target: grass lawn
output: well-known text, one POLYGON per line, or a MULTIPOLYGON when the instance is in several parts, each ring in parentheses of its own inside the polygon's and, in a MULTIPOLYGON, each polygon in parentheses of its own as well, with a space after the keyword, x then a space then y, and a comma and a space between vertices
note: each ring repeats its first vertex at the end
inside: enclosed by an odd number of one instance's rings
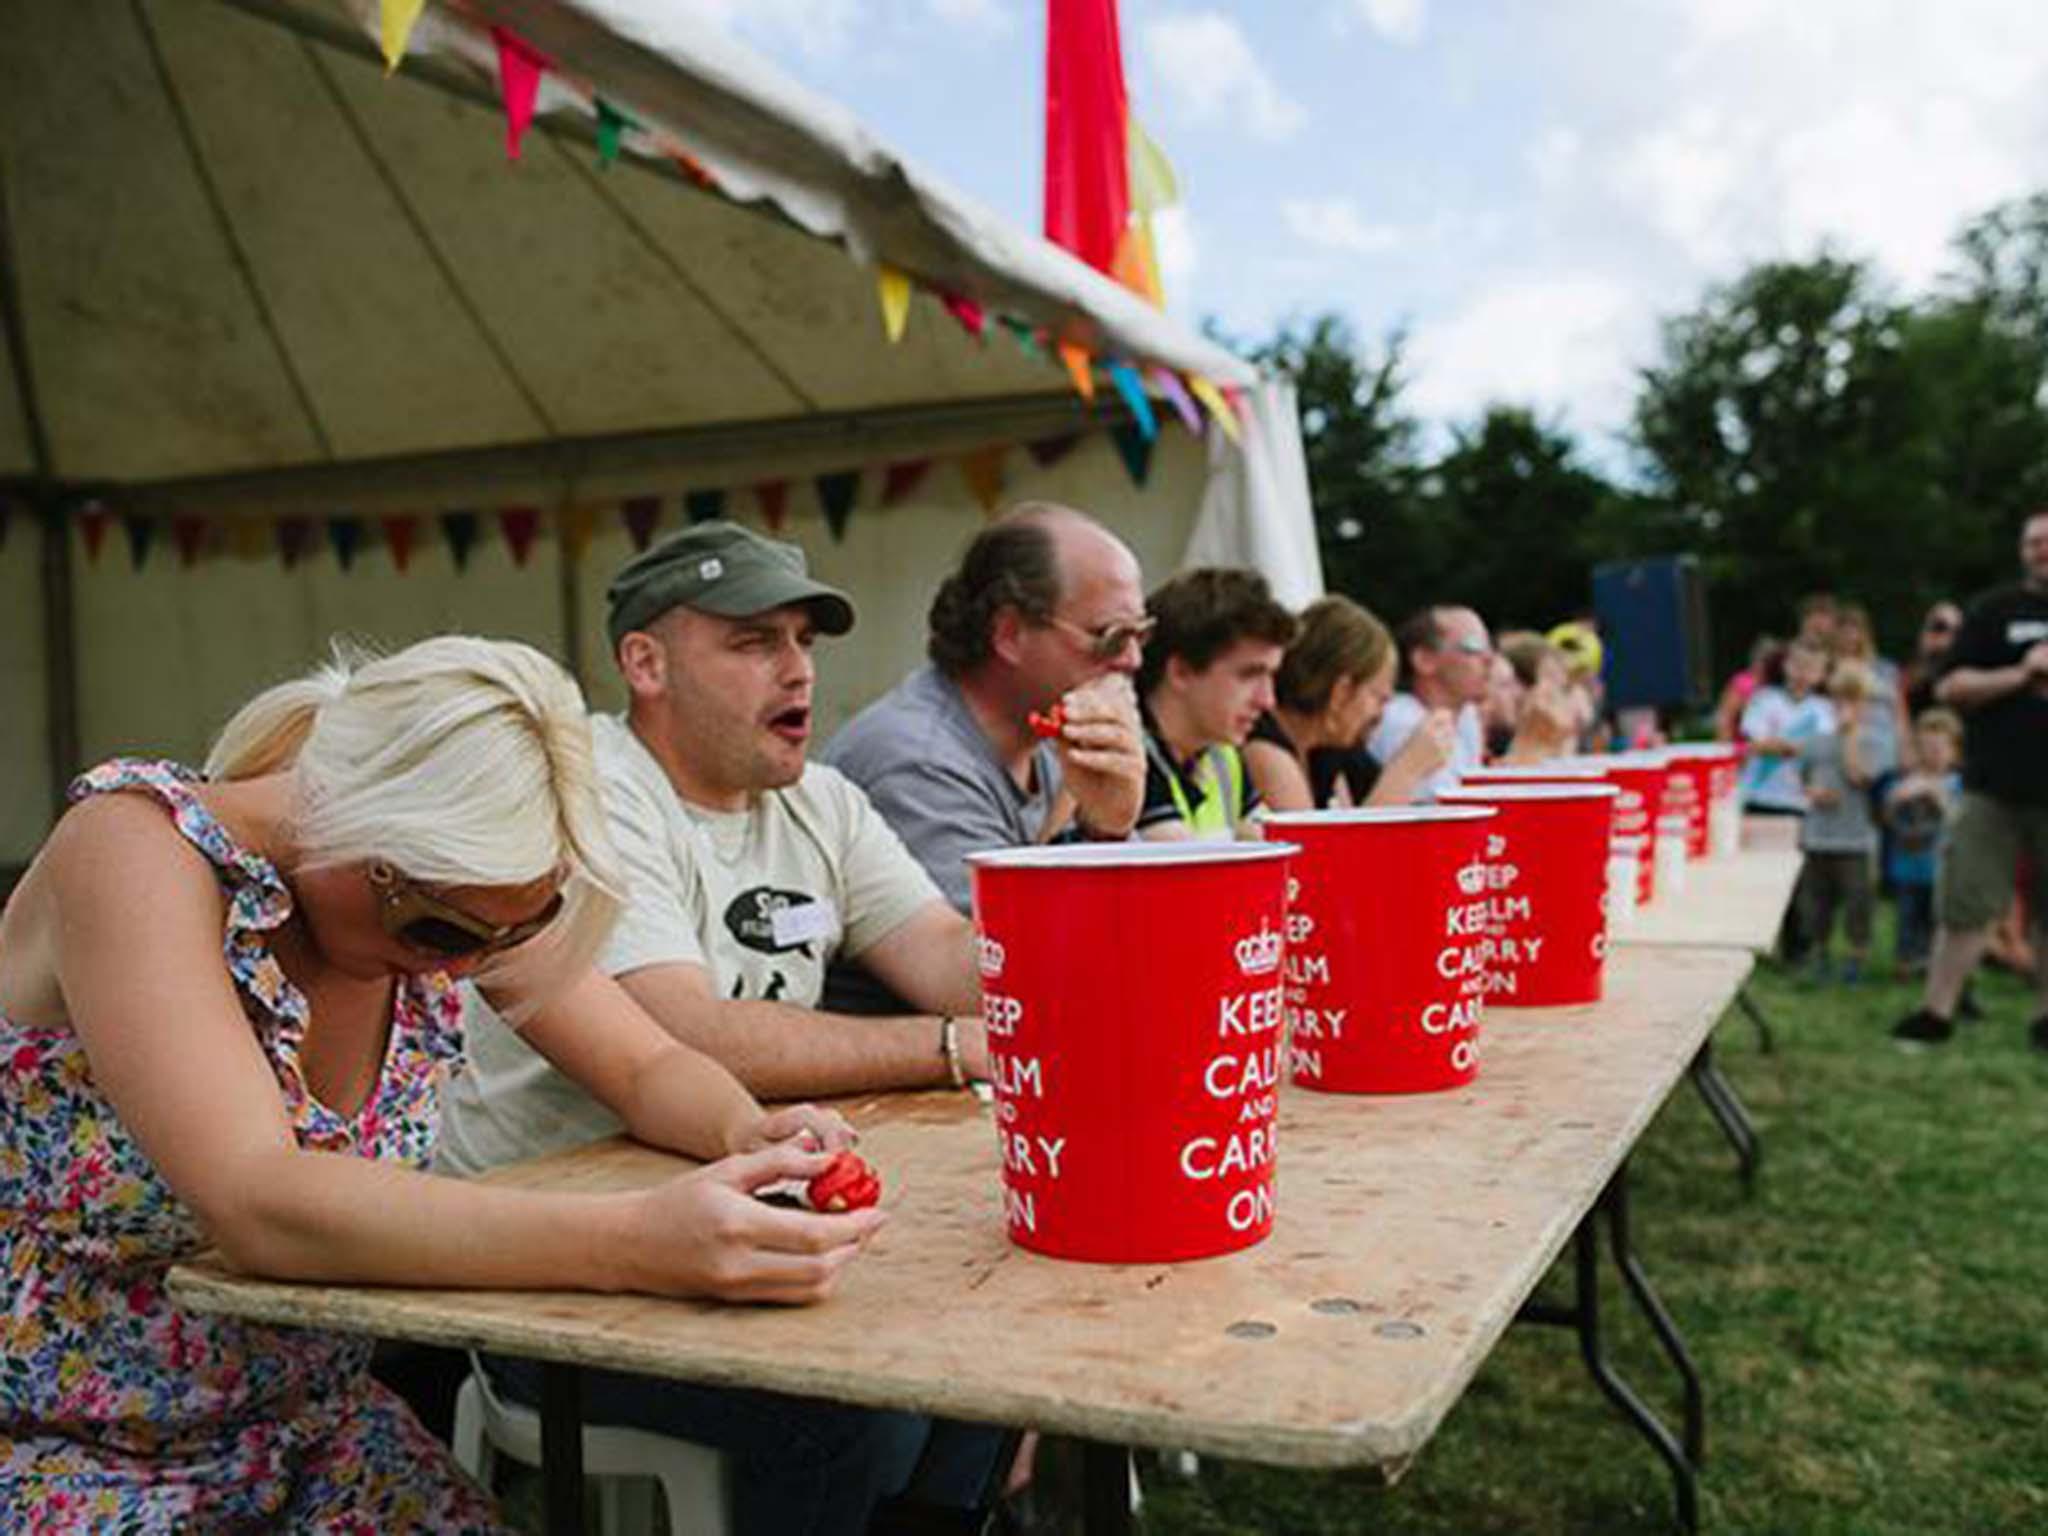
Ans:
MULTIPOLYGON (((2032 993, 2005 976, 1978 983, 1987 1017, 1937 1053, 1906 1055, 1884 1033, 1917 998, 1906 986, 1822 987, 1765 969, 1751 987, 1777 1028, 1777 1053, 1762 1056, 1748 1021, 1731 1012, 1717 1032, 1717 1056, 1751 1109, 1765 1141, 1758 1195, 1742 1197, 1728 1147, 1695 1095, 1682 1086, 1637 1147, 1632 1195, 1635 1245, 1703 1370, 1708 1413, 1701 1523, 1711 1533, 2048 1532, 2048 1059, 2024 1043, 2032 993)), ((1205 1463, 1195 1483, 1148 1475, 1145 1529, 1152 1536, 1222 1536, 1226 1533, 1604 1533, 1675 1528, 1669 1479, 1655 1453, 1599 1396, 1566 1330, 1512 1328, 1408 1476, 1389 1490, 1361 1478, 1205 1463)), ((1610 1275, 1601 1298, 1623 1374, 1677 1425, 1677 1387, 1646 1328, 1610 1275)))

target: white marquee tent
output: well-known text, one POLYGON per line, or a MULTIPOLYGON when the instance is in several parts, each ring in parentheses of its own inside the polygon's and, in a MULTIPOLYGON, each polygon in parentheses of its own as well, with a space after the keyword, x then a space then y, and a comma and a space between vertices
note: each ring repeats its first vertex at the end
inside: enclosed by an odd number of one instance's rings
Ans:
POLYGON ((0 0, 0 488, 17 506, 0 539, 0 868, 24 858, 47 824, 54 789, 71 767, 121 749, 195 757, 228 708, 259 685, 307 665, 339 633, 391 644, 447 627, 519 635, 568 659, 600 703, 614 699, 600 637, 603 581, 631 547, 616 511, 623 499, 659 496, 673 526, 685 491, 722 491, 728 516, 759 518, 747 487, 789 482, 787 533, 862 604, 861 628, 824 654, 821 712, 828 728, 916 658, 931 588, 983 516, 957 459, 1001 464, 1003 498, 1049 495, 1094 509, 1125 534, 1155 578, 1190 560, 1256 564, 1292 602, 1320 590, 1304 465, 1289 391, 1045 242, 1008 226, 886 150, 840 110, 657 0, 435 0, 395 78, 376 59, 373 0, 0 0), (1243 392, 1241 443, 1210 422, 1198 438, 1166 409, 1141 488, 1107 434, 1130 416, 1107 386, 1087 405, 1043 350, 1048 337, 1243 392), (485 23, 501 19, 558 63, 518 163, 508 164, 485 23), (318 539, 288 566, 265 543, 284 521, 319 530, 341 515, 359 528, 414 515, 427 531, 405 571, 378 548, 343 562, 318 539), (487 535, 461 567, 431 534, 441 511, 534 508, 542 535, 524 559, 487 535), (883 334, 875 262, 912 274, 920 288, 900 342, 883 334), (843 540, 827 532, 811 477, 862 473, 843 540), (593 92, 632 117, 623 158, 600 167, 589 109, 593 92), (960 294, 1040 339, 1030 350, 998 323, 974 338, 930 294, 960 294), (204 553, 187 562, 152 530, 204 520, 204 553), (923 459, 931 471, 882 506, 882 465, 923 459), (80 505, 97 497, 122 530, 89 551, 80 505), (1031 453, 1078 434, 1070 453, 1031 453))

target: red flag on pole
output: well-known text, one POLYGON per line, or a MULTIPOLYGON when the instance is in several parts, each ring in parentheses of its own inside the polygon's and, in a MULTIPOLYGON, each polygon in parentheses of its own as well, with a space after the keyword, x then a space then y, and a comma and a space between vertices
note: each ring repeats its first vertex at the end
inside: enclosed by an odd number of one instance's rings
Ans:
POLYGON ((1044 230, 1046 237, 1105 273, 1112 272, 1129 220, 1128 103, 1121 57, 1116 0, 1048 0, 1044 230))

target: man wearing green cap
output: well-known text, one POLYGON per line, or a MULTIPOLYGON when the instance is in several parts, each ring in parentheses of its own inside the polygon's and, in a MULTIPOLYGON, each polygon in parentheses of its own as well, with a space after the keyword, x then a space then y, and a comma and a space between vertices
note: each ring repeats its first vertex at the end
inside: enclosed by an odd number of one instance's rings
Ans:
MULTIPOLYGON (((599 963, 670 1033, 724 1062, 760 1098, 807 1098, 892 1088, 964 1086, 988 1065, 971 931, 859 790, 834 769, 805 761, 812 725, 814 637, 847 633, 856 617, 847 596, 809 576, 801 549, 716 520, 674 535, 625 564, 608 588, 608 633, 631 699, 625 717, 591 720, 609 826, 629 882, 624 909, 599 963), (851 1017, 817 1009, 827 966, 837 954, 855 958, 916 1011, 892 1017, 851 1017)), ((899 1491, 919 1465, 917 1494, 935 1503, 973 1505, 992 1470, 999 1440, 991 1432, 922 1419, 601 1373, 588 1404, 594 1420, 629 1423, 721 1446, 734 1453, 735 1532, 860 1531, 876 1500, 899 1491)), ((621 1123, 523 1043, 507 1023, 474 1009, 468 1032, 470 1071, 455 1081, 446 1107, 442 1160, 464 1174, 617 1133, 621 1123)), ((515 1397, 538 1401, 538 1368, 494 1359, 491 1371, 515 1397)))

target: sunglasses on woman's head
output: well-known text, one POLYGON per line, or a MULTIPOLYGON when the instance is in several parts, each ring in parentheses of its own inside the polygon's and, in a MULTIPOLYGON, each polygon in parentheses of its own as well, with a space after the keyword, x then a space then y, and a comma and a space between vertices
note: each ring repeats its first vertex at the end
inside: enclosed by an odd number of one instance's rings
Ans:
POLYGON ((388 864, 375 861, 365 874, 378 903, 379 920, 386 934, 415 949, 450 959, 471 958, 512 948, 536 936, 560 914, 564 898, 558 889, 538 915, 510 924, 491 924, 442 900, 388 864))

